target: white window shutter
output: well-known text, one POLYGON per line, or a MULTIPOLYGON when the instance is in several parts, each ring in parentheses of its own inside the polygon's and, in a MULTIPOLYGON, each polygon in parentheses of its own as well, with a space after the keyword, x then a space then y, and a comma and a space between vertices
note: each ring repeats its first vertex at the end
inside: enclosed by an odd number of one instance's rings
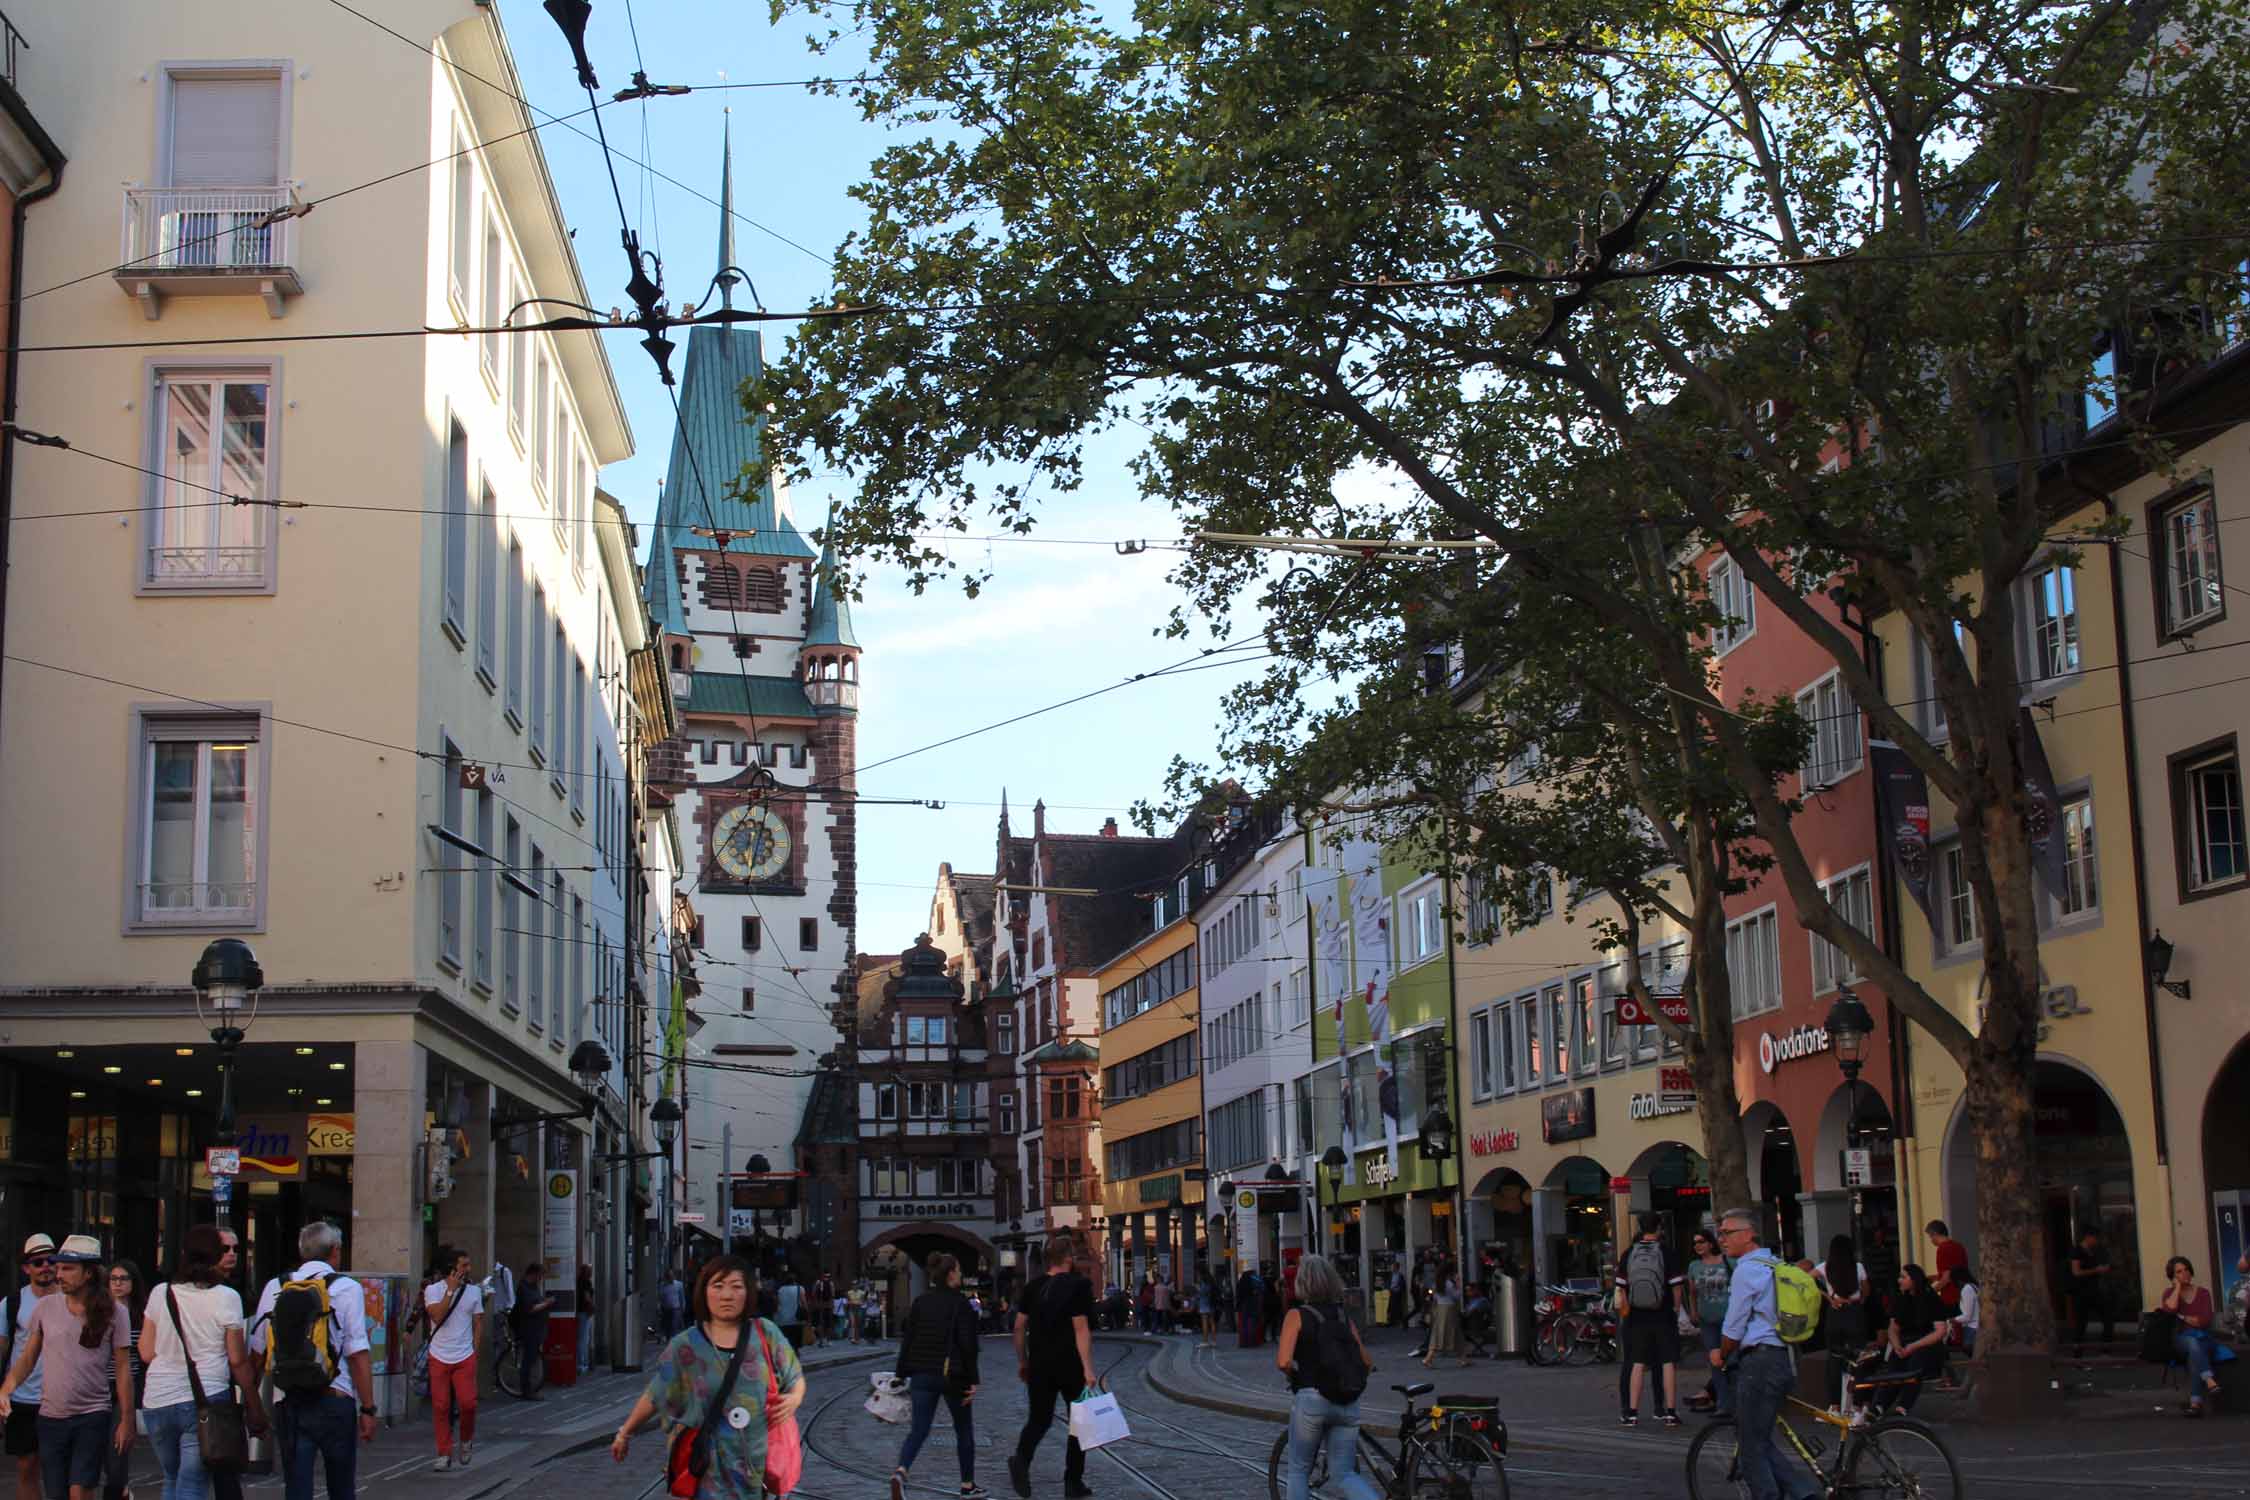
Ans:
POLYGON ((281 82, 277 76, 242 77, 177 76, 172 83, 172 132, 170 178, 172 186, 273 186, 279 183, 281 82))

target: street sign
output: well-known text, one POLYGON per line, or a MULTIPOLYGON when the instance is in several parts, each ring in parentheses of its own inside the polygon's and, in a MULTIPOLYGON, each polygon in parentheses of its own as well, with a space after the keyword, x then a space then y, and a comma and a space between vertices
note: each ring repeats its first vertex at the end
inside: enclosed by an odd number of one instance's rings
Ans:
POLYGON ((1614 1018, 1618 1025, 1656 1025, 1658 1015, 1682 1027, 1690 1025, 1690 1011, 1683 994, 1651 994, 1656 1014, 1652 1014, 1637 997, 1628 992, 1615 997, 1614 1018))
POLYGON ((683 1211, 676 1215, 677 1222, 683 1224, 701 1224, 705 1222, 706 1217, 703 1213, 683 1211))
POLYGON ((1659 1104, 1666 1107, 1694 1105, 1698 1096, 1692 1069, 1682 1066, 1664 1066, 1660 1070, 1659 1104))
POLYGON ((1868 1148, 1851 1148, 1844 1152, 1846 1186, 1854 1188, 1869 1186, 1872 1182, 1872 1151, 1868 1148))
POLYGON ((746 1235, 752 1233, 755 1226, 755 1210, 735 1208, 728 1211, 728 1231, 730 1235, 746 1235))
POLYGON ((206 1169, 208 1174, 215 1179, 240 1175, 240 1150, 233 1147, 211 1147, 206 1149, 206 1169))

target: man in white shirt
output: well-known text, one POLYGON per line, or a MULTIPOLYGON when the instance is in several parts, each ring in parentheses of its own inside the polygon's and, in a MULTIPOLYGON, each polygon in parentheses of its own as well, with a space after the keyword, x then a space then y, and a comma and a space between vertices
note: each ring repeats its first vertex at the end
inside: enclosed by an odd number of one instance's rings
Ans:
POLYGON ((250 1348, 255 1362, 263 1366, 269 1358, 269 1332, 283 1281, 326 1280, 331 1309, 328 1339, 335 1372, 328 1386, 318 1395, 290 1394, 277 1386, 274 1395, 275 1438, 284 1476, 286 1500, 313 1500, 315 1456, 324 1466, 329 1500, 355 1500, 357 1442, 372 1441, 376 1426, 365 1294, 359 1283, 335 1270, 342 1246, 342 1232, 332 1224, 317 1221, 302 1228, 297 1243, 303 1262, 285 1278, 270 1280, 263 1289, 250 1325, 250 1348))

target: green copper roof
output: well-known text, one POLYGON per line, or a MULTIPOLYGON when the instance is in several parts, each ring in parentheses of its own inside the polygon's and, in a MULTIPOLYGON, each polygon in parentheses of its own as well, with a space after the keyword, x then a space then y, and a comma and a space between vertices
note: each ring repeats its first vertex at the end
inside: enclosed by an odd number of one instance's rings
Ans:
POLYGON ((777 717, 814 718, 814 709, 800 682, 793 678, 760 676, 724 671, 694 671, 690 693, 682 712, 777 717))
MULTIPOLYGON (((696 530, 730 532, 727 553, 809 560, 815 555, 809 543, 779 511, 761 448, 762 421, 753 423, 745 415, 738 394, 744 383, 762 373, 762 338, 754 328, 704 324, 690 329, 680 375, 679 416, 652 535, 647 582, 650 611, 661 629, 676 634, 686 630, 675 556, 679 551, 717 551, 717 539, 696 530)), ((731 257, 731 152, 723 165, 721 203, 721 265, 731 257)), ((727 305, 731 305, 731 284, 721 287, 727 305)))
POLYGON ((848 602, 833 588, 834 555, 832 546, 824 542, 815 574, 815 587, 805 644, 858 648, 859 644, 853 630, 848 602))
POLYGON ((1070 1038, 1046 1043, 1025 1055, 1023 1060, 1027 1063, 1056 1061, 1063 1062, 1085 1062, 1098 1061, 1099 1053, 1095 1047, 1080 1039, 1070 1038))

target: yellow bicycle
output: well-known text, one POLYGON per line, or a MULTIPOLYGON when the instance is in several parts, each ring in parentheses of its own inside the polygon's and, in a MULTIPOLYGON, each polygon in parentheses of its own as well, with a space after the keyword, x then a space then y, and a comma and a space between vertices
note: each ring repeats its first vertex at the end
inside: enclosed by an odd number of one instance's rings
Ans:
MULTIPOLYGON (((1791 1397, 1775 1422, 1775 1449, 1787 1463, 1790 1453, 1812 1473, 1828 1500, 1862 1496, 1896 1497, 1900 1500, 1956 1500, 1966 1494, 1958 1463, 1940 1435, 1927 1424, 1902 1414, 1878 1414, 1863 1407, 1850 1415, 1827 1411, 1791 1397), (1801 1426, 1791 1421, 1790 1406, 1809 1420, 1801 1426), (1821 1435, 1824 1427, 1834 1444, 1832 1452, 1821 1435)), ((1733 1417, 1715 1418, 1695 1436, 1686 1454, 1690 1500, 1736 1500, 1751 1493, 1740 1464, 1738 1427, 1733 1417)), ((1917 1376, 1854 1383, 1854 1395, 1903 1391, 1919 1384, 1917 1376)))

